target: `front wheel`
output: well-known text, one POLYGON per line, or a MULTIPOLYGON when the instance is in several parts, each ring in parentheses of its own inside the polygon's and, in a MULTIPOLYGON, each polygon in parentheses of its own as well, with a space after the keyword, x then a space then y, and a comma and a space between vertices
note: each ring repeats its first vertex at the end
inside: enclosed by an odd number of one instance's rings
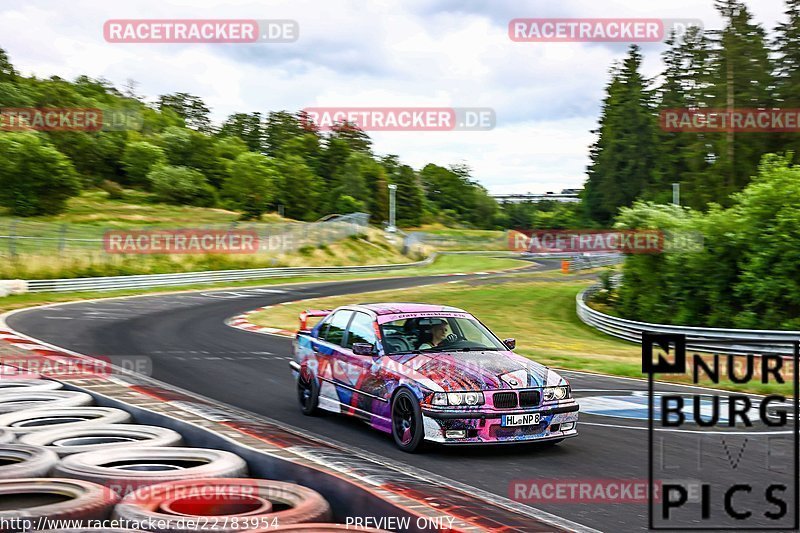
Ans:
POLYGON ((302 413, 308 416, 312 416, 318 413, 319 387, 317 380, 307 372, 301 371, 298 376, 297 381, 297 388, 298 398, 301 408, 302 413))
POLYGON ((405 389, 401 389, 394 397, 392 404, 392 434, 396 444, 400 449, 411 454, 419 448, 424 438, 424 429, 421 410, 418 399, 409 391, 405 389))

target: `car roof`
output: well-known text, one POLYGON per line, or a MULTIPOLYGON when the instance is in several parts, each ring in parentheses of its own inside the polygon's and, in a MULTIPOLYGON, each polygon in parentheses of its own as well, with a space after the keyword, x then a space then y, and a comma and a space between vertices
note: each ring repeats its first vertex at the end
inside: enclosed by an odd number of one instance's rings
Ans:
POLYGON ((378 315, 383 315, 403 313, 447 312, 453 312, 468 313, 460 308, 449 306, 419 303, 401 302, 385 302, 383 303, 365 303, 347 307, 367 309, 378 315))

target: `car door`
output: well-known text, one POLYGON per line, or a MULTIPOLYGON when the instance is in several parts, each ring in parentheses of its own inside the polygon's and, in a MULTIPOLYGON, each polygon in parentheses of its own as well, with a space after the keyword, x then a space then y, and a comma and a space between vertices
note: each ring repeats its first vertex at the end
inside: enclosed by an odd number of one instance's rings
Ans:
POLYGON ((341 411, 341 405, 344 399, 350 399, 341 397, 337 385, 337 376, 341 376, 343 346, 347 327, 353 315, 353 311, 344 309, 335 312, 320 326, 317 335, 312 344, 312 348, 316 356, 318 368, 317 375, 320 381, 320 408, 336 411, 341 411))
POLYGON ((386 386, 380 364, 376 359, 377 351, 371 355, 356 355, 352 350, 354 343, 364 343, 376 346, 377 342, 377 337, 374 324, 375 318, 367 313, 356 311, 349 323, 342 352, 341 386, 350 390, 350 413, 361 418, 369 419, 381 411, 380 407, 382 403, 386 403, 386 386))

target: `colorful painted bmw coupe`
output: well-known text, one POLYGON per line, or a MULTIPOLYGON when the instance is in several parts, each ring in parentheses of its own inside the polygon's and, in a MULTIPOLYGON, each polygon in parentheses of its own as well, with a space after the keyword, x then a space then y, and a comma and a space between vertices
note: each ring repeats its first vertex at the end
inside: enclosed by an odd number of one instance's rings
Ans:
POLYGON ((525 441, 554 443, 577 435, 578 404, 571 396, 569 383, 555 371, 514 353, 515 339, 501 340, 471 314, 454 307, 404 303, 379 303, 339 307, 333 311, 307 311, 300 315, 301 326, 294 343, 294 359, 290 364, 297 381, 298 398, 303 412, 311 416, 320 409, 359 417, 377 429, 392 434, 399 448, 413 452, 424 440, 447 444, 516 443, 525 441), (324 317, 315 327, 307 328, 308 317, 324 317))

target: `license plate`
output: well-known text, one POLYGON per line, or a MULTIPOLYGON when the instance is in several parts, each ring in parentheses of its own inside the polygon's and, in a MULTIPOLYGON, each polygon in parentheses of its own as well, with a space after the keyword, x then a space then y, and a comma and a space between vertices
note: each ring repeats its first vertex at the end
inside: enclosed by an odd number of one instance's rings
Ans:
POLYGON ((502 415, 501 424, 503 427, 509 427, 535 425, 540 422, 540 413, 530 413, 528 414, 512 414, 502 415))

